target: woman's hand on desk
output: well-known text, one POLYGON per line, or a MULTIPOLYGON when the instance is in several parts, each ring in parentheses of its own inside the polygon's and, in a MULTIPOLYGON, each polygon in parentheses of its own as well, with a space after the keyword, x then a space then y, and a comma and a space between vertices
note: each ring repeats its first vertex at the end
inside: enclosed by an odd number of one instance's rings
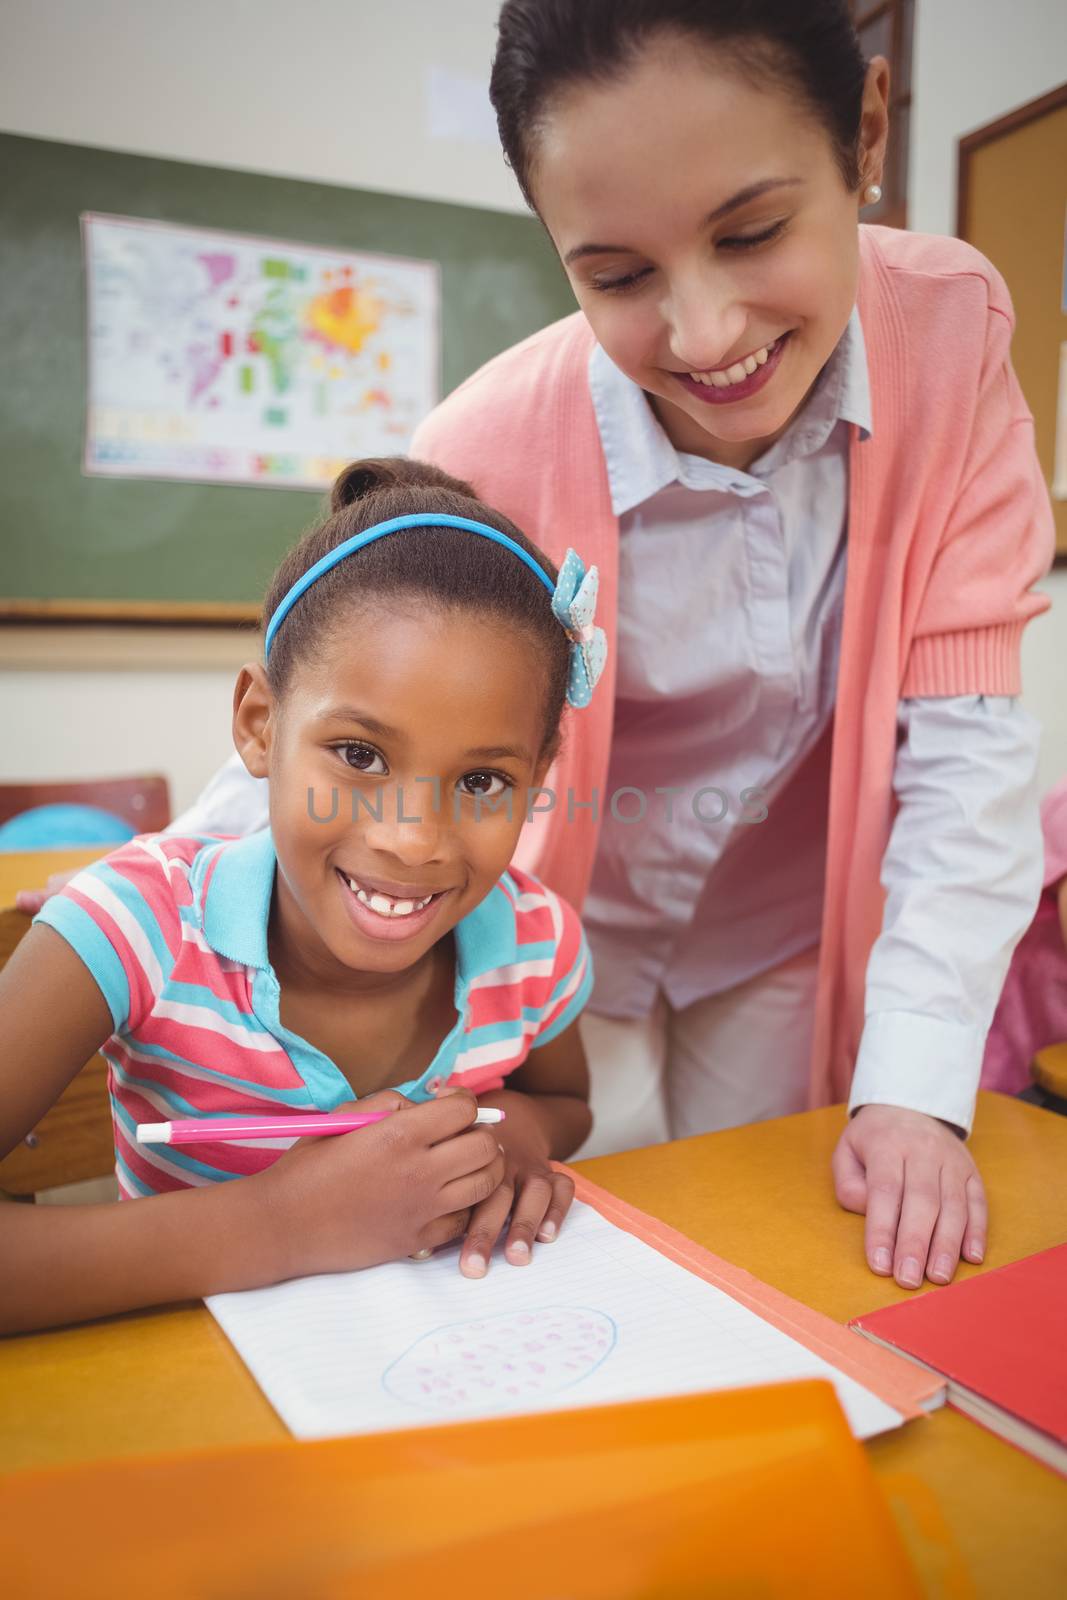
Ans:
POLYGON ((987 1204, 980 1175, 967 1147, 949 1126, 924 1113, 888 1105, 870 1104, 860 1108, 848 1124, 834 1152, 832 1166, 838 1202, 848 1210, 866 1214, 865 1251, 869 1267, 880 1275, 892 1275, 902 1287, 919 1287, 925 1274, 933 1283, 949 1283, 962 1255, 975 1264, 984 1258, 987 1233, 987 1204))

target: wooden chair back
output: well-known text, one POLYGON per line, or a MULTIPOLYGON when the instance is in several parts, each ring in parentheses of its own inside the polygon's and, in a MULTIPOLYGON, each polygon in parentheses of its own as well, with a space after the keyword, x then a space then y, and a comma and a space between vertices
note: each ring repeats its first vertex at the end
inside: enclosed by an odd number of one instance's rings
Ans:
MULTIPOLYGON (((77 1075, 31 1133, 0 1162, 0 1192, 18 1198, 30 1198, 42 1190, 111 1175, 114 1170, 114 1149, 107 1081, 107 1063, 97 1054, 77 1075)), ((15 909, 0 910, 0 967, 4 966, 30 925, 31 919, 15 909)))
POLYGON ((140 775, 123 778, 18 784, 0 784, 0 824, 33 807, 59 803, 77 803, 95 806, 120 816, 140 833, 158 832, 171 821, 169 790, 166 778, 160 775, 140 775))

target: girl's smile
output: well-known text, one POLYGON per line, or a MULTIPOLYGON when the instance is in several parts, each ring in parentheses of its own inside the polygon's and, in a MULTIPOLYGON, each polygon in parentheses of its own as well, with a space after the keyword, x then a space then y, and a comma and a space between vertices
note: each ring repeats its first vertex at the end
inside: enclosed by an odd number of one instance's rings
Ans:
POLYGON ((394 942, 412 938, 421 933, 437 916, 448 900, 453 890, 436 891, 397 887, 387 890, 382 886, 372 887, 373 880, 363 877, 354 877, 337 868, 336 873, 347 913, 358 930, 368 937, 394 942))

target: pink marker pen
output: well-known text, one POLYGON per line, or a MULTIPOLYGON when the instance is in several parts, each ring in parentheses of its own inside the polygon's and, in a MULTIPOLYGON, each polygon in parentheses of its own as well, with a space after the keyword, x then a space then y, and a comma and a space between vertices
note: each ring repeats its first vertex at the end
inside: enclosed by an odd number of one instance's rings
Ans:
MULTIPOLYGON (((395 1115, 391 1110, 364 1113, 281 1116, 252 1119, 189 1119, 136 1125, 136 1138, 140 1143, 177 1145, 346 1134, 395 1115)), ((505 1113, 497 1108, 479 1107, 474 1124, 493 1125, 505 1121, 505 1113)))

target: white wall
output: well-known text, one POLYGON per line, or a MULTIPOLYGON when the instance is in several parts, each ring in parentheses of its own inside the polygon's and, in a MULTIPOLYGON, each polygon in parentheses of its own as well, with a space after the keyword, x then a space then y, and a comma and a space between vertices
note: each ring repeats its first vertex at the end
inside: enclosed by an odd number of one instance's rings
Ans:
POLYGON ((58 780, 161 773, 168 778, 174 815, 191 803, 212 773, 234 751, 230 734, 230 705, 237 669, 91 670, 74 673, 32 670, 5 673, 0 681, 3 700, 0 775, 5 781, 58 780))
MULTIPOLYGON (((497 0, 312 0, 302 7, 276 0, 26 0, 6 12, 0 67, 0 119, 8 131, 499 208, 521 209, 512 178, 485 137, 484 86, 493 45, 497 0), (452 74, 450 97, 434 105, 429 73, 452 74), (445 112, 461 119, 444 140, 432 135, 445 112)), ((176 807, 185 805, 227 751, 233 667, 246 646, 219 638, 217 649, 189 653, 196 665, 152 667, 152 651, 133 670, 111 667, 14 670, 0 658, 0 780, 160 769, 169 775, 176 807)), ((955 142, 959 136, 1055 86, 1067 65, 1067 7, 1054 0, 917 0, 914 124, 909 184, 915 228, 954 231, 955 142)), ((1061 570, 1046 585, 1058 609, 1028 629, 1024 656, 1027 702, 1046 725, 1042 781, 1067 771, 1067 572, 1061 570)))
MULTIPOLYGON (((954 233, 956 206, 956 140, 1058 86, 1067 76, 1067 5, 1057 0, 917 0, 913 71, 914 104, 909 171, 909 223, 917 232, 954 233)), ((1067 569, 1058 568, 1041 587, 1052 599, 1053 609, 1030 625, 1023 639, 1024 701, 1044 727, 1040 774, 1042 789, 1067 773, 1067 569)))
POLYGON ((501 155, 487 93, 499 0, 266 0, 19 0, 8 2, 0 54, 0 125, 8 132, 505 210, 525 210, 517 186, 501 155))
POLYGON ((232 753, 229 710, 238 667, 258 654, 253 630, 191 628, 105 627, 51 628, 0 628, 0 781, 56 780, 161 773, 168 779, 174 813, 190 804, 213 771, 232 753))

